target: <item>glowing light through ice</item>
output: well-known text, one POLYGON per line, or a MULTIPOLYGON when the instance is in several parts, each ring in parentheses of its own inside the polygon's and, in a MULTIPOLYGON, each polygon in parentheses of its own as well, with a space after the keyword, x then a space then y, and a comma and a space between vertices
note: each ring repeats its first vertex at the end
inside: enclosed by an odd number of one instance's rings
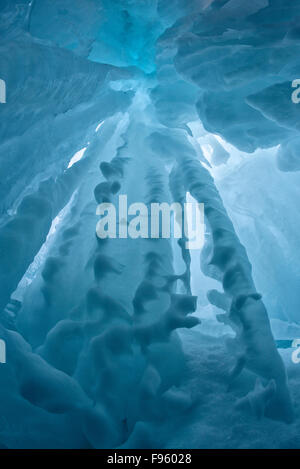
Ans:
POLYGON ((73 155, 73 156, 69 162, 68 167, 68 169, 74 165, 77 162, 82 159, 83 156, 87 148, 88 147, 84 147, 73 155))

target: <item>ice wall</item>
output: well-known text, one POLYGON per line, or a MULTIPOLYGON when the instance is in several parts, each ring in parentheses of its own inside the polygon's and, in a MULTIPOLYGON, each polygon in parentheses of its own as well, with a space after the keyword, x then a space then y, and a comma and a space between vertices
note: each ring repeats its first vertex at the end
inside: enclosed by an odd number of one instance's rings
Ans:
POLYGON ((77 448, 154 447, 153 424, 181 416, 195 406, 195 398, 186 386, 187 366, 178 330, 196 328, 214 334, 204 316, 211 311, 214 325, 234 365, 224 376, 224 387, 231 388, 235 380, 248 369, 265 385, 262 416, 290 423, 294 417, 285 368, 273 339, 269 317, 297 323, 299 273, 297 247, 298 207, 298 109, 291 97, 299 63, 299 1, 291 0, 221 0, 142 0, 22 1, 4 0, 0 7, 0 78, 6 82, 6 103, 1 105, 0 152, 0 337, 7 343, 7 364, 0 365, 1 415, 0 444, 5 447, 73 447, 77 448), (183 248, 184 239, 100 239, 96 236, 97 204, 110 201, 117 205, 119 194, 126 194, 130 203, 186 202, 187 193, 205 206, 206 240, 200 256, 183 248), (261 241, 268 247, 261 254, 261 241), (225 335, 231 329, 230 341, 225 335))

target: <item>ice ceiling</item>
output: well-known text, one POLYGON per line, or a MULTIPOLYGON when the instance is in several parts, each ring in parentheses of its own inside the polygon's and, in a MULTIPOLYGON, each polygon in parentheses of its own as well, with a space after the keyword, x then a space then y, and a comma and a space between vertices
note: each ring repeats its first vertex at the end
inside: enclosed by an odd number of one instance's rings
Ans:
MULTIPOLYGON (((300 321, 299 310, 300 263, 299 234, 300 105, 292 101, 292 82, 300 77, 300 1, 296 0, 8 0, 0 0, 0 78, 6 82, 6 104, 0 104, 0 338, 6 342, 7 363, 0 365, 0 447, 51 447, 96 448, 189 445, 179 439, 171 444, 167 420, 180 427, 182 416, 197 415, 197 423, 214 408, 224 406, 237 415, 247 404, 254 415, 275 423, 296 421, 284 362, 273 339, 293 339, 300 321), (104 200, 114 201, 120 193, 127 195, 130 202, 185 202, 187 195, 205 206, 206 241, 201 253, 184 251, 174 240, 121 239, 101 241, 95 237, 97 204, 104 200), (192 336, 198 344, 191 348, 199 363, 191 370, 186 343, 192 336), (210 363, 197 386, 188 385, 210 363), (229 398, 214 401, 208 396, 221 394, 220 388, 229 398), (156 441, 157 428, 165 428, 156 441)), ((215 446, 213 437, 192 443, 196 446, 215 446)))

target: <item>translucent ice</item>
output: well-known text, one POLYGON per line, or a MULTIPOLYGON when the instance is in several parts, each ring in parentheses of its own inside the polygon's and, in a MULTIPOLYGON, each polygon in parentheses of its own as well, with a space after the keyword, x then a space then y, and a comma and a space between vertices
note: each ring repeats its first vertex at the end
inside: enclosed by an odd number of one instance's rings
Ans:
MULTIPOLYGON (((0 201, 0 339, 5 346, 5 357, 0 364, 0 448, 116 448, 273 446, 269 435, 276 431, 278 447, 299 447, 299 416, 293 402, 299 400, 299 375, 287 349, 277 350, 278 341, 297 339, 299 332, 299 168, 299 108, 294 93, 300 62, 300 0, 76 0, 2 0, 0 7, 0 201), (129 203, 204 203, 205 225, 204 246, 196 250, 186 248, 186 233, 179 239, 118 236, 104 239, 96 235, 100 204, 113 204, 118 212, 121 195, 126 195, 129 203), (255 428, 248 436, 249 425, 255 428)), ((130 219, 118 219, 116 232, 126 232, 130 219)))

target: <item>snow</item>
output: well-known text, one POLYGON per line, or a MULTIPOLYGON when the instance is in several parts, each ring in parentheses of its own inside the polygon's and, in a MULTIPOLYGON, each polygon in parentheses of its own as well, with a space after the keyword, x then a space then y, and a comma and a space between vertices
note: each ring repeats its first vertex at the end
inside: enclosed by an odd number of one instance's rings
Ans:
POLYGON ((0 6, 0 175, 0 344, 5 346, 6 363, 0 363, 0 447, 15 448, 300 448, 300 364, 293 359, 300 336, 299 297, 299 110, 293 85, 298 81, 300 0, 174 0, 54 0, 34 1, 4 0, 0 6), (97 238, 98 204, 111 202, 118 211, 121 197, 127 196, 128 204, 191 203, 187 221, 191 229, 195 204, 204 204, 205 226, 204 244, 197 249, 186 249, 186 239, 97 238))

